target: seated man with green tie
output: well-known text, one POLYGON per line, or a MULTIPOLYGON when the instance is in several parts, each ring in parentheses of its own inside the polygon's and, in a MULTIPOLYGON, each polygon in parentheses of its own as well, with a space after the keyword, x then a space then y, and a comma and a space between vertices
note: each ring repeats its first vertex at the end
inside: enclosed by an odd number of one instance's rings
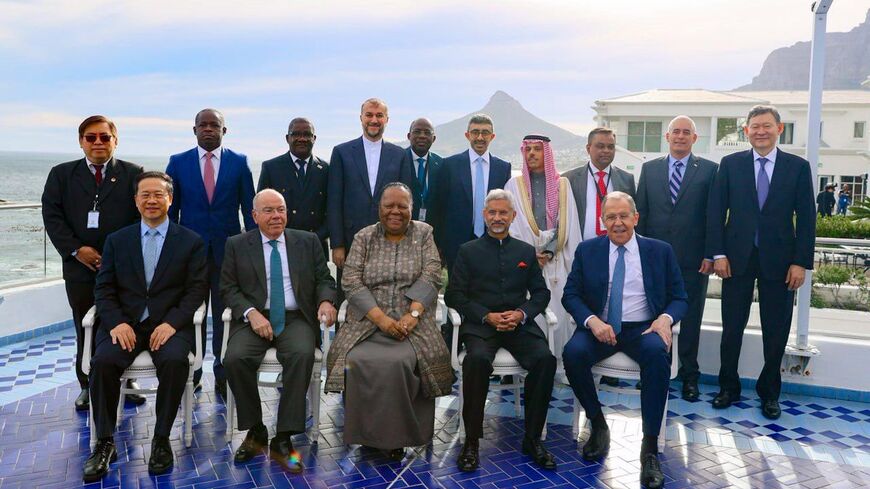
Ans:
POLYGON ((235 453, 236 463, 246 462, 265 450, 268 433, 262 419, 262 409, 257 383, 257 372, 268 348, 275 347, 282 367, 283 388, 278 406, 276 435, 269 444, 271 458, 293 473, 302 472, 300 457, 293 456, 291 436, 304 431, 306 415, 306 396, 314 362, 315 350, 320 341, 319 323, 334 324, 337 314, 334 304, 336 297, 335 282, 329 272, 317 235, 310 232, 285 228, 287 219, 284 197, 274 189, 261 190, 254 198, 252 212, 259 229, 232 237, 227 242, 220 282, 222 300, 233 312, 224 363, 229 385, 237 400, 239 429, 248 430, 246 438, 235 453))

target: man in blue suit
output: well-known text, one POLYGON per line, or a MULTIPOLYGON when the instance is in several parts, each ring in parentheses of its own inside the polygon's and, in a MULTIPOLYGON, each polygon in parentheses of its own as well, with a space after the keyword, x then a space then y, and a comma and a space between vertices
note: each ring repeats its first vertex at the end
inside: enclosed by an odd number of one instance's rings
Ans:
POLYGON ((756 384, 756 391, 761 400, 762 415, 770 419, 778 419, 782 412, 778 403, 781 387, 780 365, 788 339, 793 309, 794 292, 803 284, 807 268, 812 270, 815 236, 815 219, 814 190, 809 163, 804 159, 778 149, 776 145, 783 128, 778 110, 770 106, 755 106, 750 110, 744 131, 753 149, 724 156, 712 186, 708 210, 706 255, 714 258, 714 272, 722 278, 722 307, 723 329, 720 347, 721 364, 719 375, 720 391, 713 401, 713 408, 726 408, 739 399, 741 390, 738 365, 743 333, 747 323, 755 287, 757 281, 763 345, 764 365, 756 384))
MULTIPOLYGON (((252 216, 254 189, 253 179, 246 156, 222 147, 222 139, 227 130, 222 113, 215 109, 205 109, 197 113, 193 130, 198 142, 198 147, 170 157, 166 172, 173 180, 175 187, 174 199, 169 210, 169 219, 198 233, 206 244, 207 253, 213 327, 212 352, 215 358, 213 366, 216 390, 224 399, 226 395, 226 379, 220 362, 223 331, 220 320, 224 307, 220 297, 219 284, 220 273, 226 239, 241 232, 239 215, 241 209, 247 231, 257 228, 252 216)), ((194 384, 199 390, 202 373, 201 369, 194 373, 194 384)), ((202 327, 202 345, 206 344, 207 327, 202 327)))
POLYGON ((484 200, 489 191, 496 189, 502 189, 511 176, 511 167, 509 163, 492 155, 488 150, 490 143, 495 137, 493 121, 487 114, 475 114, 469 121, 465 136, 470 144, 470 149, 447 158, 443 162, 435 185, 430 193, 427 221, 433 225, 436 243, 442 254, 446 267, 450 270, 456 258, 460 246, 466 242, 482 237, 485 233, 485 224, 483 216, 484 200))
MULTIPOLYGON (((399 181, 413 188, 415 178, 408 153, 402 148, 383 140, 384 131, 389 119, 386 102, 376 98, 371 98, 362 103, 360 118, 363 131, 362 137, 334 146, 329 165, 327 205, 327 221, 333 261, 338 269, 337 283, 341 283, 341 270, 355 234, 364 227, 379 221, 378 206, 383 188, 388 183, 399 181)), ((338 304, 343 301, 344 296, 340 288, 338 304)))
POLYGON ((411 187, 413 191, 413 219, 428 222, 428 201, 432 186, 437 179, 437 175, 442 163, 442 158, 437 154, 429 150, 436 139, 435 128, 427 118, 419 118, 412 122, 407 135, 410 145, 406 151, 412 163, 415 178, 415 186, 411 187))
POLYGON ((662 241, 642 237, 633 232, 639 218, 634 200, 627 194, 619 191, 607 194, 602 205, 602 220, 608 234, 582 242, 576 250, 573 264, 564 289, 562 303, 578 326, 562 353, 567 377, 576 397, 583 406, 592 426, 590 435, 581 453, 586 460, 598 459, 608 453, 610 440, 609 430, 601 408, 591 370, 597 362, 621 351, 637 362, 641 369, 641 403, 643 426, 643 439, 641 447, 641 483, 649 488, 661 487, 664 480, 657 456, 657 440, 668 392, 670 365, 671 327, 685 315, 688 305, 678 261, 670 245, 662 241))

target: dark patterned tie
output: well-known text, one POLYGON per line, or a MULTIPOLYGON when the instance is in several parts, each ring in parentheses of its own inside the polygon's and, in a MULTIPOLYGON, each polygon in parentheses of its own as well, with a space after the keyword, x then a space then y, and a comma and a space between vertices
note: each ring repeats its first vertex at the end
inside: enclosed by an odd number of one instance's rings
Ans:
POLYGON ((682 178, 682 169, 683 165, 682 161, 677 161, 674 166, 674 170, 672 173, 669 184, 669 190, 672 203, 675 204, 680 189, 682 178))

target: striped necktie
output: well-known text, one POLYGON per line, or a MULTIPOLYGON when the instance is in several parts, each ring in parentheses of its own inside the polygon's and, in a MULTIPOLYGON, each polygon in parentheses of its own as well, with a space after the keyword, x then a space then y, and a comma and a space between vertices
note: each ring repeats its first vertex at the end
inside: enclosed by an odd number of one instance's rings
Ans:
POLYGON ((680 189, 682 178, 682 172, 683 162, 678 160, 674 165, 674 169, 671 175, 669 183, 669 190, 672 204, 675 204, 680 189))

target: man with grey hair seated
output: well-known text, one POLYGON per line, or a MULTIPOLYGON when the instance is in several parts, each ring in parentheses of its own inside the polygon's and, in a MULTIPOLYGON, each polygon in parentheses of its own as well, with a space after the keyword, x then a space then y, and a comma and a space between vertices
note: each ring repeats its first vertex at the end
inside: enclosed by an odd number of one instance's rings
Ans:
POLYGON ((451 274, 445 298, 448 305, 458 310, 463 317, 460 333, 467 352, 463 365, 463 415, 467 439, 457 462, 460 471, 473 471, 479 467, 479 440, 483 435, 483 415, 494 358, 499 348, 506 348, 528 373, 525 384, 525 435, 522 445, 523 453, 529 454, 540 468, 552 470, 556 468, 556 461, 546 450, 541 439, 554 380, 557 360, 550 350, 545 336, 534 320, 548 306, 550 295, 532 245, 510 237, 509 228, 516 215, 511 194, 500 188, 487 193, 482 211, 487 231, 482 237, 463 244, 459 249, 451 274))

